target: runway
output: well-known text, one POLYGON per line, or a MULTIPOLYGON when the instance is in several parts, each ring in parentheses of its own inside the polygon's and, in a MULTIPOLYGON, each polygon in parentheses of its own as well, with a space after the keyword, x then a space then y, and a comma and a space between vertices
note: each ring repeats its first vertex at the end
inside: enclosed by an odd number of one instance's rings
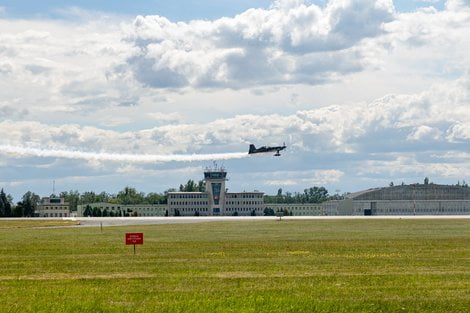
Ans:
POLYGON ((280 218, 276 216, 219 216, 197 217, 77 217, 55 218, 1 218, 0 220, 62 220, 79 221, 80 225, 66 226, 59 227, 82 227, 119 226, 142 225, 174 224, 183 223, 221 222, 240 221, 279 221, 308 220, 314 221, 331 220, 400 220, 398 219, 411 220, 442 219, 470 219, 470 215, 403 215, 399 216, 287 216, 280 218))
MULTIPOLYGON (((89 217, 63 218, 69 220, 80 221, 80 225, 73 227, 82 227, 105 226, 147 225, 162 224, 192 223, 232 221, 279 221, 280 218, 276 216, 212 216, 208 217, 89 217)), ((280 221, 303 220, 310 220, 314 221, 329 220, 343 220, 347 219, 374 220, 384 220, 389 219, 393 220, 402 219, 424 220, 429 219, 470 219, 470 215, 424 215, 414 216, 406 215, 404 216, 288 216, 282 217, 280 221)))

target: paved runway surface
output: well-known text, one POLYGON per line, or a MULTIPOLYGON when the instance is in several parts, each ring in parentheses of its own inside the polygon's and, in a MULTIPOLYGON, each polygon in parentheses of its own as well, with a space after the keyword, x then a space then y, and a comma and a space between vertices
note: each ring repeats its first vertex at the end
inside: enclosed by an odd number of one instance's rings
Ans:
MULTIPOLYGON (((191 223, 227 221, 252 221, 275 220, 279 220, 279 217, 273 216, 221 216, 217 217, 212 216, 208 217, 96 217, 42 218, 2 218, 2 220, 25 220, 29 219, 34 220, 67 220, 80 221, 80 225, 70 226, 71 227, 90 227, 109 226, 143 225, 162 224, 191 223)), ((406 216, 290 216, 282 217, 282 220, 329 220, 352 219, 438 219, 470 219, 470 215, 425 215, 411 216, 406 216)))
MULTIPOLYGON (((216 217, 212 216, 210 217, 91 217, 69 218, 70 219, 80 221, 80 225, 75 227, 80 227, 101 226, 99 225, 108 226, 143 225, 148 224, 164 224, 187 223, 213 222, 224 221, 251 221, 274 220, 279 220, 279 217, 273 216, 220 216, 216 217)), ((422 215, 418 216, 290 216, 282 217, 282 220, 325 220, 348 219, 470 219, 470 215, 422 215)))

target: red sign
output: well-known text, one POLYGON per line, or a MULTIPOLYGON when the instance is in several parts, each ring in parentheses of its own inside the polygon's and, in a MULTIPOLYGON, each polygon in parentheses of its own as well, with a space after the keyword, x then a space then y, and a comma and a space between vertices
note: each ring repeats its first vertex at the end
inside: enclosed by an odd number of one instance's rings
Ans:
POLYGON ((130 245, 143 244, 143 233, 126 233, 126 245, 130 245))

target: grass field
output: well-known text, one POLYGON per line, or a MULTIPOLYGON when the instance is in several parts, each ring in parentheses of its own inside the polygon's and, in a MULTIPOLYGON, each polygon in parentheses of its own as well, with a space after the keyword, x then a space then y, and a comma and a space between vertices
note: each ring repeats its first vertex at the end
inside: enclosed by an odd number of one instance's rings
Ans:
POLYGON ((285 221, 210 222, 206 223, 104 228, 102 234, 99 228, 19 228, 0 222, 0 312, 470 312, 470 220, 323 220, 285 221), (131 231, 141 231, 145 233, 144 246, 138 246, 134 257, 132 246, 124 246, 124 234, 131 231))
POLYGON ((44 227, 54 227, 69 226, 78 225, 81 223, 77 221, 65 220, 56 220, 52 219, 50 220, 43 220, 37 219, 39 220, 26 219, 24 220, 17 219, 13 220, 0 220, 0 228, 9 228, 7 229, 16 228, 21 228, 44 227))

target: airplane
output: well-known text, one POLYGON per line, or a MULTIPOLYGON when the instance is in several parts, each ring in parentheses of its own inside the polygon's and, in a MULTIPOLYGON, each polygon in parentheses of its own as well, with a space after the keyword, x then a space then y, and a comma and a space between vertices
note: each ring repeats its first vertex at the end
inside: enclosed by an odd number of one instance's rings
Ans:
POLYGON ((266 153, 275 151, 277 152, 273 155, 276 156, 280 156, 281 154, 279 153, 280 151, 285 149, 286 147, 285 143, 284 142, 283 146, 277 146, 271 147, 267 146, 263 146, 259 148, 256 148, 254 144, 250 144, 248 154, 266 153))

